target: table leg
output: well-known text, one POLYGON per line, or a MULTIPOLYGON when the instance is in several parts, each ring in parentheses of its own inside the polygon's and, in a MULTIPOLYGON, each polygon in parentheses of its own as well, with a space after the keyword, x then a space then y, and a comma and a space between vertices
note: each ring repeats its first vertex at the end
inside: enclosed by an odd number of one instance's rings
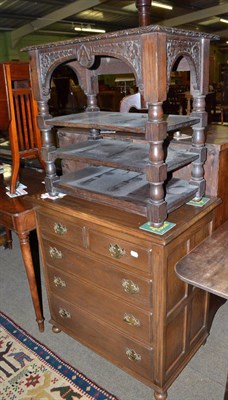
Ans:
POLYGON ((33 262, 32 257, 29 239, 29 235, 24 233, 17 233, 19 238, 20 242, 21 251, 27 276, 31 294, 32 299, 36 317, 37 324, 38 322, 39 331, 42 332, 44 331, 44 321, 40 299, 38 290, 37 285, 33 262))
POLYGON ((6 245, 8 249, 12 249, 12 235, 11 230, 7 229, 6 230, 6 245))

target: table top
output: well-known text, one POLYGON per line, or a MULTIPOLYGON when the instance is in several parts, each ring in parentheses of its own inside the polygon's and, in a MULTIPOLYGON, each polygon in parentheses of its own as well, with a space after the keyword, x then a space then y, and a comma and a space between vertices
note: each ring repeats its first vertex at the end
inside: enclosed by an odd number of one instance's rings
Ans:
POLYGON ((213 232, 213 234, 177 263, 175 269, 179 278, 187 283, 200 288, 224 298, 228 299, 228 220, 213 232))
MULTIPOLYGON (((3 172, 0 176, 0 212, 1 214, 13 216, 21 213, 29 211, 33 206, 26 201, 26 195, 16 197, 12 198, 6 194, 6 187, 9 183, 11 174, 11 166, 8 164, 3 164, 3 172)), ((27 168, 20 168, 20 182, 27 186, 26 190, 29 194, 33 194, 38 193, 44 190, 44 185, 42 182, 44 179, 44 172, 40 172, 33 169, 27 168)))

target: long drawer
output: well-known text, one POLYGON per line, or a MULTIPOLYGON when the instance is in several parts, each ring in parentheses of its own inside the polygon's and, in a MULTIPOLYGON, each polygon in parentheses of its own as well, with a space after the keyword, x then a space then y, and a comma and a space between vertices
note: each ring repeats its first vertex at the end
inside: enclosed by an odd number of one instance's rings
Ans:
POLYGON ((67 300, 73 304, 78 306, 106 322, 111 324, 119 329, 123 330, 128 334, 136 337, 147 342, 152 342, 152 336, 151 328, 152 322, 152 315, 150 312, 123 301, 122 299, 94 285, 79 279, 73 278, 69 275, 63 273, 54 268, 48 267, 49 285, 52 294, 57 295, 63 299, 67 300))
POLYGON ((121 368, 129 371, 133 371, 139 375, 151 381, 153 373, 153 349, 151 346, 147 346, 131 338, 109 325, 98 320, 83 310, 56 296, 51 296, 50 303, 52 320, 51 322, 77 339, 90 348, 116 364, 121 368))
POLYGON ((141 276, 137 276, 132 273, 117 266, 109 261, 103 262, 94 258, 92 254, 77 252, 69 249, 46 238, 43 238, 43 254, 46 264, 56 267, 61 271, 69 273, 76 277, 80 277, 105 289, 136 305, 144 307, 149 310, 152 306, 152 282, 150 278, 147 279, 141 276))

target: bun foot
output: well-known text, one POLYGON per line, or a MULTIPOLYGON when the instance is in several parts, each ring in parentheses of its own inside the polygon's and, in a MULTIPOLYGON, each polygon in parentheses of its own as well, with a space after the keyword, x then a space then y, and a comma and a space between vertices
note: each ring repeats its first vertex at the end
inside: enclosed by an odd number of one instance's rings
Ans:
POLYGON ((53 325, 52 328, 53 333, 60 333, 61 331, 59 328, 53 325))
POLYGON ((157 400, 165 400, 169 397, 168 396, 167 392, 160 393, 158 392, 154 392, 154 398, 157 400))

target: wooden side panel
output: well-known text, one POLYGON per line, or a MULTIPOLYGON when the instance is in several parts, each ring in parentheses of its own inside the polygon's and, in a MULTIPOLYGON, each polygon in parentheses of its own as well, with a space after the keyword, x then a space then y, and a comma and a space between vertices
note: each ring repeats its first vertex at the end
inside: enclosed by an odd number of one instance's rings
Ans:
POLYGON ((176 242, 171 244, 167 259, 167 276, 165 280, 167 287, 167 293, 166 304, 167 314, 165 338, 164 351, 164 378, 166 382, 173 378, 177 374, 181 364, 186 364, 207 336, 208 301, 208 297, 207 293, 183 282, 177 276, 174 268, 177 262, 187 254, 207 237, 208 237, 211 231, 211 222, 214 214, 209 214, 195 224, 190 230, 185 232, 176 242))
POLYGON ((177 304, 184 300, 186 296, 186 286, 177 276, 174 270, 174 267, 178 260, 183 257, 187 254, 188 245, 187 240, 175 247, 169 255, 167 261, 167 269, 168 273, 167 280, 167 313, 171 312, 175 308, 177 304))

